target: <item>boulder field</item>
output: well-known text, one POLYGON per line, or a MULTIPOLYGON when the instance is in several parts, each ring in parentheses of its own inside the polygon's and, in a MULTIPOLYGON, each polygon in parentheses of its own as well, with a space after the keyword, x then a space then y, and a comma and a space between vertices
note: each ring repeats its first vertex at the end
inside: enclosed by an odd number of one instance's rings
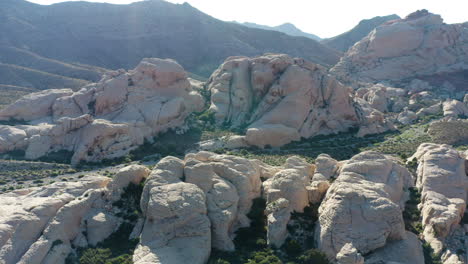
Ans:
MULTIPOLYGON (((121 70, 108 73, 97 83, 86 86, 75 92, 69 89, 51 90, 31 94, 0 110, 0 120, 10 125, 0 125, 0 153, 24 150, 26 159, 36 159, 51 153, 64 150, 73 153, 71 163, 76 164, 82 161, 93 162, 124 156, 147 141, 152 142, 159 134, 172 129, 183 133, 187 128, 186 117, 192 113, 204 111, 205 102, 200 93, 205 84, 189 79, 181 66, 172 60, 144 59, 135 69, 127 72, 121 70)), ((233 146, 281 146, 294 141, 319 135, 335 134, 357 128, 359 136, 384 132, 395 128, 376 107, 376 103, 370 103, 354 96, 352 89, 343 85, 329 74, 323 67, 300 59, 278 54, 269 54, 255 58, 231 57, 215 71, 205 86, 211 97, 208 111, 213 112, 217 125, 229 125, 233 130, 246 128, 245 133, 231 142, 233 146)))
POLYGON ((337 161, 324 154, 318 157, 314 165, 296 157, 289 157, 283 166, 270 166, 256 160, 207 152, 189 153, 182 159, 169 156, 162 159, 151 171, 144 166, 132 165, 120 169, 114 177, 84 177, 78 182, 63 182, 0 194, 0 258, 4 264, 25 263, 62 263, 77 248, 92 247, 121 231, 121 226, 132 226, 128 239, 139 238, 132 255, 135 264, 154 263, 206 263, 213 249, 228 251, 236 250, 233 240, 239 227, 249 227, 251 219, 247 216, 255 199, 261 198, 266 201, 266 240, 270 246, 281 247, 290 235, 289 226, 292 213, 300 213, 309 205, 319 206, 313 237, 316 246, 334 263, 345 264, 382 263, 423 264, 424 260, 421 238, 425 240, 442 259, 444 264, 465 263, 466 228, 461 221, 466 207, 468 184, 465 153, 459 152, 446 145, 422 144, 414 156, 419 163, 416 178, 396 158, 371 151, 361 153, 346 161, 337 161), (403 214, 409 195, 408 189, 415 187, 421 191, 422 197, 420 205, 423 231, 419 237, 405 229, 403 214), (133 208, 123 209, 121 199, 128 199, 129 185, 142 186, 133 208), (142 212, 135 218, 129 218, 126 214, 134 209, 142 212))

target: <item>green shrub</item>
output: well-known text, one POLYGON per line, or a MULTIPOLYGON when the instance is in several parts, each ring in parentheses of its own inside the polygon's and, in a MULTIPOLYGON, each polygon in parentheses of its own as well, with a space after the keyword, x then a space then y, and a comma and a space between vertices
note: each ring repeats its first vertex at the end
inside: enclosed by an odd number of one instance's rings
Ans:
POLYGON ((305 252, 299 257, 298 258, 298 262, 301 264, 328 264, 330 263, 324 253, 316 249, 310 249, 305 252))
POLYGON ((106 262, 110 257, 112 254, 110 249, 103 249, 99 248, 95 249, 94 248, 91 248, 84 250, 81 257, 79 258, 80 264, 106 264, 106 262))
POLYGON ((293 239, 288 239, 284 245, 284 249, 288 256, 293 257, 297 256, 302 252, 302 248, 300 244, 295 240, 293 239))
POLYGON ((423 242, 423 250, 425 262, 425 264, 442 264, 441 257, 440 255, 434 253, 433 249, 432 248, 429 243, 425 242, 424 244, 423 242))
POLYGON ((250 258, 246 264, 283 264, 281 260, 277 257, 271 249, 267 249, 263 251, 258 251, 253 253, 251 258, 250 258))

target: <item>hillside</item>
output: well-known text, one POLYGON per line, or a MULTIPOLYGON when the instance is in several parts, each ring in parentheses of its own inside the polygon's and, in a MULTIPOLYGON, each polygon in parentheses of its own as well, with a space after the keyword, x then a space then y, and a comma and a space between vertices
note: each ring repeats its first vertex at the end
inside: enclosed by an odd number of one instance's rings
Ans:
POLYGON ((361 21, 352 29, 346 32, 334 37, 328 39, 324 39, 321 43, 335 49, 339 51, 345 52, 352 46, 370 33, 373 29, 382 24, 388 21, 397 19, 401 18, 399 16, 392 14, 394 15, 382 16, 378 16, 370 19, 366 19, 361 21))
POLYGON ((41 56, 61 61, 88 64, 110 69, 132 68, 144 57, 172 58, 180 62, 185 69, 196 74, 207 77, 226 57, 238 55, 252 56, 270 52, 283 53, 301 57, 326 66, 334 65, 339 59, 340 53, 333 50, 311 39, 294 37, 277 32, 250 28, 218 20, 199 11, 188 4, 177 5, 162 1, 149 1, 139 2, 128 5, 118 5, 82 2, 68 2, 46 6, 37 5, 21 0, 7 0, 0 3, 0 45, 18 47, 28 47, 28 50, 41 56))
POLYGON ((248 27, 275 31, 281 32, 291 36, 295 36, 306 37, 318 41, 322 39, 316 35, 304 32, 291 23, 285 23, 281 25, 272 27, 270 26, 262 25, 254 23, 246 22, 241 24, 244 25, 248 27))

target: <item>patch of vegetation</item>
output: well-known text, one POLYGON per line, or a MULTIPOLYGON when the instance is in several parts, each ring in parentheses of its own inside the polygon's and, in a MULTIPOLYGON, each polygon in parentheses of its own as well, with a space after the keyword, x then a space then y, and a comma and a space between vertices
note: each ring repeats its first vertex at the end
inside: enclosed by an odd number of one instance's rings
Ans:
POLYGON ((323 253, 313 248, 313 232, 314 224, 317 218, 317 206, 313 206, 307 207, 303 213, 293 213, 291 218, 293 225, 288 227, 291 236, 280 249, 273 248, 268 246, 266 240, 266 217, 264 213, 266 206, 266 201, 260 198, 254 200, 254 203, 248 216, 251 221, 250 227, 240 228, 236 233, 234 241, 236 252, 225 252, 217 250, 213 250, 208 264, 274 264, 278 263, 299 264, 328 264, 329 262, 323 253), (300 231, 304 231, 303 233, 308 235, 302 237, 299 235, 300 231))
POLYGON ((24 120, 14 119, 16 118, 11 118, 8 120, 0 120, 0 125, 14 126, 19 125, 25 125, 30 124, 26 121, 24 120))
POLYGON ((423 251, 425 262, 425 264, 442 264, 441 256, 437 254, 434 253, 434 251, 430 245, 426 242, 427 243, 423 243, 423 251))
POLYGON ((46 155, 39 158, 38 160, 43 162, 54 163, 69 164, 71 163, 71 159, 74 153, 70 151, 66 150, 58 150, 60 151, 51 152, 46 155))
POLYGON ((408 201, 406 202, 405 207, 403 214, 405 225, 406 230, 410 231, 418 235, 423 232, 423 228, 421 222, 421 213, 419 209, 418 210, 418 205, 421 201, 421 195, 420 191, 416 188, 411 187, 413 188, 409 188, 410 197, 408 201))
POLYGON ((416 151, 420 144, 429 142, 433 142, 431 138, 427 133, 428 125, 426 124, 422 125, 417 123, 416 125, 408 126, 401 128, 399 132, 390 137, 387 137, 383 142, 377 143, 364 150, 370 149, 386 154, 392 154, 409 157, 413 155, 416 151))

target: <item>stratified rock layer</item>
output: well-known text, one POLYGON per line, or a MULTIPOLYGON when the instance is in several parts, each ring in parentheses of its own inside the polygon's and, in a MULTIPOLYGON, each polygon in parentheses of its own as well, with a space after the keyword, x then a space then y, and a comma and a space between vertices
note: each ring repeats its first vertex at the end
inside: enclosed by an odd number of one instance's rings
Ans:
POLYGON ((69 90, 50 90, 27 96, 0 111, 0 120, 7 120, 11 119, 29 121, 29 125, 0 126, 0 153, 15 150, 25 150, 26 158, 35 159, 54 151, 65 150, 73 152, 72 162, 87 161, 96 161, 123 156, 146 140, 150 140, 161 132, 182 126, 187 115, 194 111, 200 111, 203 106, 203 98, 193 90, 185 72, 182 67, 172 60, 144 59, 134 70, 127 72, 122 70, 106 74, 99 83, 87 86, 76 92, 69 90))

